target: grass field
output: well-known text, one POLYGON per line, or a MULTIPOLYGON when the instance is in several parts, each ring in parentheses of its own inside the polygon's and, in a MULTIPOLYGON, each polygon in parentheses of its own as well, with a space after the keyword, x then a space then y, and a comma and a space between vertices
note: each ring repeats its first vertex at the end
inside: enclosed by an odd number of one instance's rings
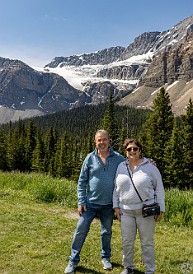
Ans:
MULTIPOLYGON (((31 191, 34 180, 39 186, 49 179, 38 175, 33 175, 36 177, 24 177, 29 175, 0 174, 1 185, 0 192, 0 274, 7 274, 34 273, 45 274, 64 273, 64 269, 68 262, 68 258, 72 239, 77 220, 77 215, 74 206, 68 206, 66 197, 65 202, 55 202, 47 203, 36 199, 38 195, 34 196, 35 190, 31 191), (25 180, 31 184, 31 188, 27 186, 25 180)), ((164 221, 157 224, 155 238, 157 271, 156 274, 193 274, 193 229, 189 226, 180 226, 171 224, 164 221)), ((81 254, 81 261, 77 269, 76 274, 84 273, 97 274, 108 273, 117 274, 122 271, 122 256, 121 239, 119 223, 116 219, 114 222, 113 228, 112 249, 112 257, 113 269, 111 272, 103 270, 100 257, 100 225, 98 220, 94 220, 81 254)), ((141 257, 141 251, 138 237, 136 241, 135 252, 136 274, 144 273, 144 266, 141 257)), ((76 197, 75 188, 69 185, 76 197)), ((68 196, 72 195, 66 186, 68 196)), ((65 185, 64 181, 60 180, 59 183, 65 185)))

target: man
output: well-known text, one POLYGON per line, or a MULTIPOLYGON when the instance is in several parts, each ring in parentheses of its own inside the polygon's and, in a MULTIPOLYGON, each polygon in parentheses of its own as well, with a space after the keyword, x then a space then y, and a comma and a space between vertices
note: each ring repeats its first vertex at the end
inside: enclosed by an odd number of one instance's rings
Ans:
POLYGON ((111 245, 112 227, 114 215, 114 211, 112 207, 112 197, 114 186, 114 180, 117 167, 119 163, 125 160, 123 156, 113 150, 110 146, 110 141, 108 133, 106 130, 98 130, 95 135, 95 141, 96 147, 94 151, 88 154, 83 163, 78 182, 78 211, 80 216, 74 235, 69 263, 65 270, 65 274, 73 273, 77 266, 80 260, 80 253, 93 220, 97 216, 99 216, 101 224, 101 239, 102 247, 101 256, 104 269, 110 270, 112 269, 112 265, 110 261, 111 251, 111 245))

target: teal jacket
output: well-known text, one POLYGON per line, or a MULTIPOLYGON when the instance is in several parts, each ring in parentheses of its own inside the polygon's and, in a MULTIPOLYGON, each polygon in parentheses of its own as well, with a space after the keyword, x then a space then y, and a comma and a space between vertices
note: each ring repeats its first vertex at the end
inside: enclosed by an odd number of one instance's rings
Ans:
POLYGON ((87 202, 96 204, 101 205, 105 205, 112 204, 112 197, 114 186, 114 181, 117 168, 120 163, 126 159, 122 155, 115 151, 110 147, 110 154, 106 160, 106 164, 105 166, 97 153, 97 149, 87 155, 83 163, 80 174, 78 182, 78 205, 86 205, 87 202))

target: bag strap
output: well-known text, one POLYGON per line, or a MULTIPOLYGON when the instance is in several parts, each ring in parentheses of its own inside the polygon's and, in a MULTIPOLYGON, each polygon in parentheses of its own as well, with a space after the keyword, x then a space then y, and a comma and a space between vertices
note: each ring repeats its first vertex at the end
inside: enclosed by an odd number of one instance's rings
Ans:
POLYGON ((135 186, 135 185, 131 176, 130 172, 128 168, 128 164, 126 161, 126 165, 128 172, 130 178, 134 188, 136 192, 139 197, 139 198, 141 201, 142 203, 143 201, 136 187, 135 186))
MULTIPOLYGON (((130 179, 135 190, 138 195, 140 200, 142 201, 140 202, 144 202, 141 197, 136 187, 135 186, 134 182, 133 181, 132 177, 128 168, 128 164, 126 161, 126 165, 130 179)), ((157 196, 158 195, 154 194, 154 202, 157 202, 157 196)))

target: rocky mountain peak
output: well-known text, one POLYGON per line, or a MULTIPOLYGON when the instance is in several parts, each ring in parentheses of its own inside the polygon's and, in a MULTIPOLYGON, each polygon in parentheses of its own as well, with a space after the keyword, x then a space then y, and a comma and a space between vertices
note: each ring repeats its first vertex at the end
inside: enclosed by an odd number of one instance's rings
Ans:
POLYGON ((187 36, 192 32, 193 16, 193 15, 189 17, 180 22, 170 29, 162 32, 160 34, 157 38, 156 42, 152 49, 155 53, 156 54, 158 54, 163 51, 167 51, 171 50, 180 44, 183 43, 187 36))
POLYGON ((124 47, 116 46, 118 47, 113 47, 98 51, 95 53, 85 54, 79 55, 75 55, 68 57, 55 57, 50 63, 45 66, 46 67, 54 68, 58 66, 62 67, 65 66, 75 66, 92 65, 96 65, 100 64, 102 65, 111 63, 118 60, 125 48, 124 47))
POLYGON ((135 38, 133 43, 128 46, 125 50, 120 58, 122 60, 124 60, 129 58, 133 56, 141 55, 146 53, 149 51, 151 51, 155 43, 157 38, 160 34, 161 33, 157 31, 155 32, 146 32, 135 38))

